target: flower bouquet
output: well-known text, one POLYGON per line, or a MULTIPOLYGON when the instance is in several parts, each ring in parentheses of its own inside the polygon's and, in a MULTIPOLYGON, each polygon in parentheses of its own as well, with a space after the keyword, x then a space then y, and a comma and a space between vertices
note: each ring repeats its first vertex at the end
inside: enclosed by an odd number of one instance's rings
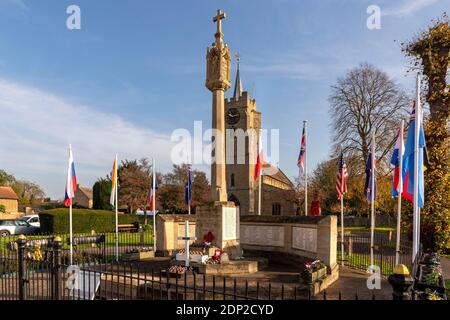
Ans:
POLYGON ((327 268, 325 264, 324 264, 319 260, 314 260, 316 261, 309 262, 304 264, 302 269, 301 276, 304 282, 308 284, 312 284, 319 280, 320 280, 326 276, 327 268))

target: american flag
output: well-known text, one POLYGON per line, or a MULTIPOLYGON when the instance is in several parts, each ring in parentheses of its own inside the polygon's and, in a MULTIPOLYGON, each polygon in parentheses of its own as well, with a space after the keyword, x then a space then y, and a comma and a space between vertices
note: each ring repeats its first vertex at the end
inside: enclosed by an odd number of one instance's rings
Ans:
POLYGON ((306 142, 305 127, 303 127, 302 137, 301 142, 300 150, 298 159, 297 164, 297 165, 303 174, 305 170, 305 160, 306 142))
POLYGON ((339 166, 336 183, 337 196, 339 200, 347 191, 347 183, 348 175, 347 166, 345 162, 344 161, 343 153, 342 150, 340 155, 339 162, 339 166))

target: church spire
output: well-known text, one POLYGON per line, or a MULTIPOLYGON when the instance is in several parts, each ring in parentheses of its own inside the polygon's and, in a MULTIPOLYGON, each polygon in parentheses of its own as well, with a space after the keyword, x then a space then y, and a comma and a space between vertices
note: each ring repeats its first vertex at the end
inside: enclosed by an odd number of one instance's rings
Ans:
POLYGON ((237 70, 236 79, 233 97, 237 101, 242 94, 242 84, 240 76, 240 54, 238 53, 236 53, 235 58, 236 56, 237 64, 237 70))

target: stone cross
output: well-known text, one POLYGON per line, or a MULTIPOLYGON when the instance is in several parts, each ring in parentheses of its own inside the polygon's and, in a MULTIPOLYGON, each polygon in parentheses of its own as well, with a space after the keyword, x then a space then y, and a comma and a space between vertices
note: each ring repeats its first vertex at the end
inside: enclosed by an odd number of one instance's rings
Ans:
POLYGON ((189 254, 190 246, 189 241, 191 240, 195 240, 198 238, 194 237, 190 237, 189 234, 189 220, 185 220, 185 236, 177 238, 179 239, 177 240, 181 240, 185 241, 185 266, 188 267, 189 267, 189 258, 190 252, 189 254))
POLYGON ((226 18, 226 14, 219 9, 217 12, 217 16, 213 17, 213 22, 216 22, 217 24, 216 41, 218 46, 219 46, 222 38, 222 22, 221 20, 226 18))

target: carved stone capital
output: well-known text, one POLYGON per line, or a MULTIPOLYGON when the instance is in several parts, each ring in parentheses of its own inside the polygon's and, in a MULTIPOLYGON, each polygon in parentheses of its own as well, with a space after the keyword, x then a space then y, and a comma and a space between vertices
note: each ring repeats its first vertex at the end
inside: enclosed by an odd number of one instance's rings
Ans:
POLYGON ((208 48, 206 57, 207 63, 206 81, 205 85, 210 91, 221 90, 225 91, 229 89, 231 85, 230 75, 231 56, 229 48, 225 46, 221 47, 217 47, 217 45, 213 45, 212 47, 208 48))

